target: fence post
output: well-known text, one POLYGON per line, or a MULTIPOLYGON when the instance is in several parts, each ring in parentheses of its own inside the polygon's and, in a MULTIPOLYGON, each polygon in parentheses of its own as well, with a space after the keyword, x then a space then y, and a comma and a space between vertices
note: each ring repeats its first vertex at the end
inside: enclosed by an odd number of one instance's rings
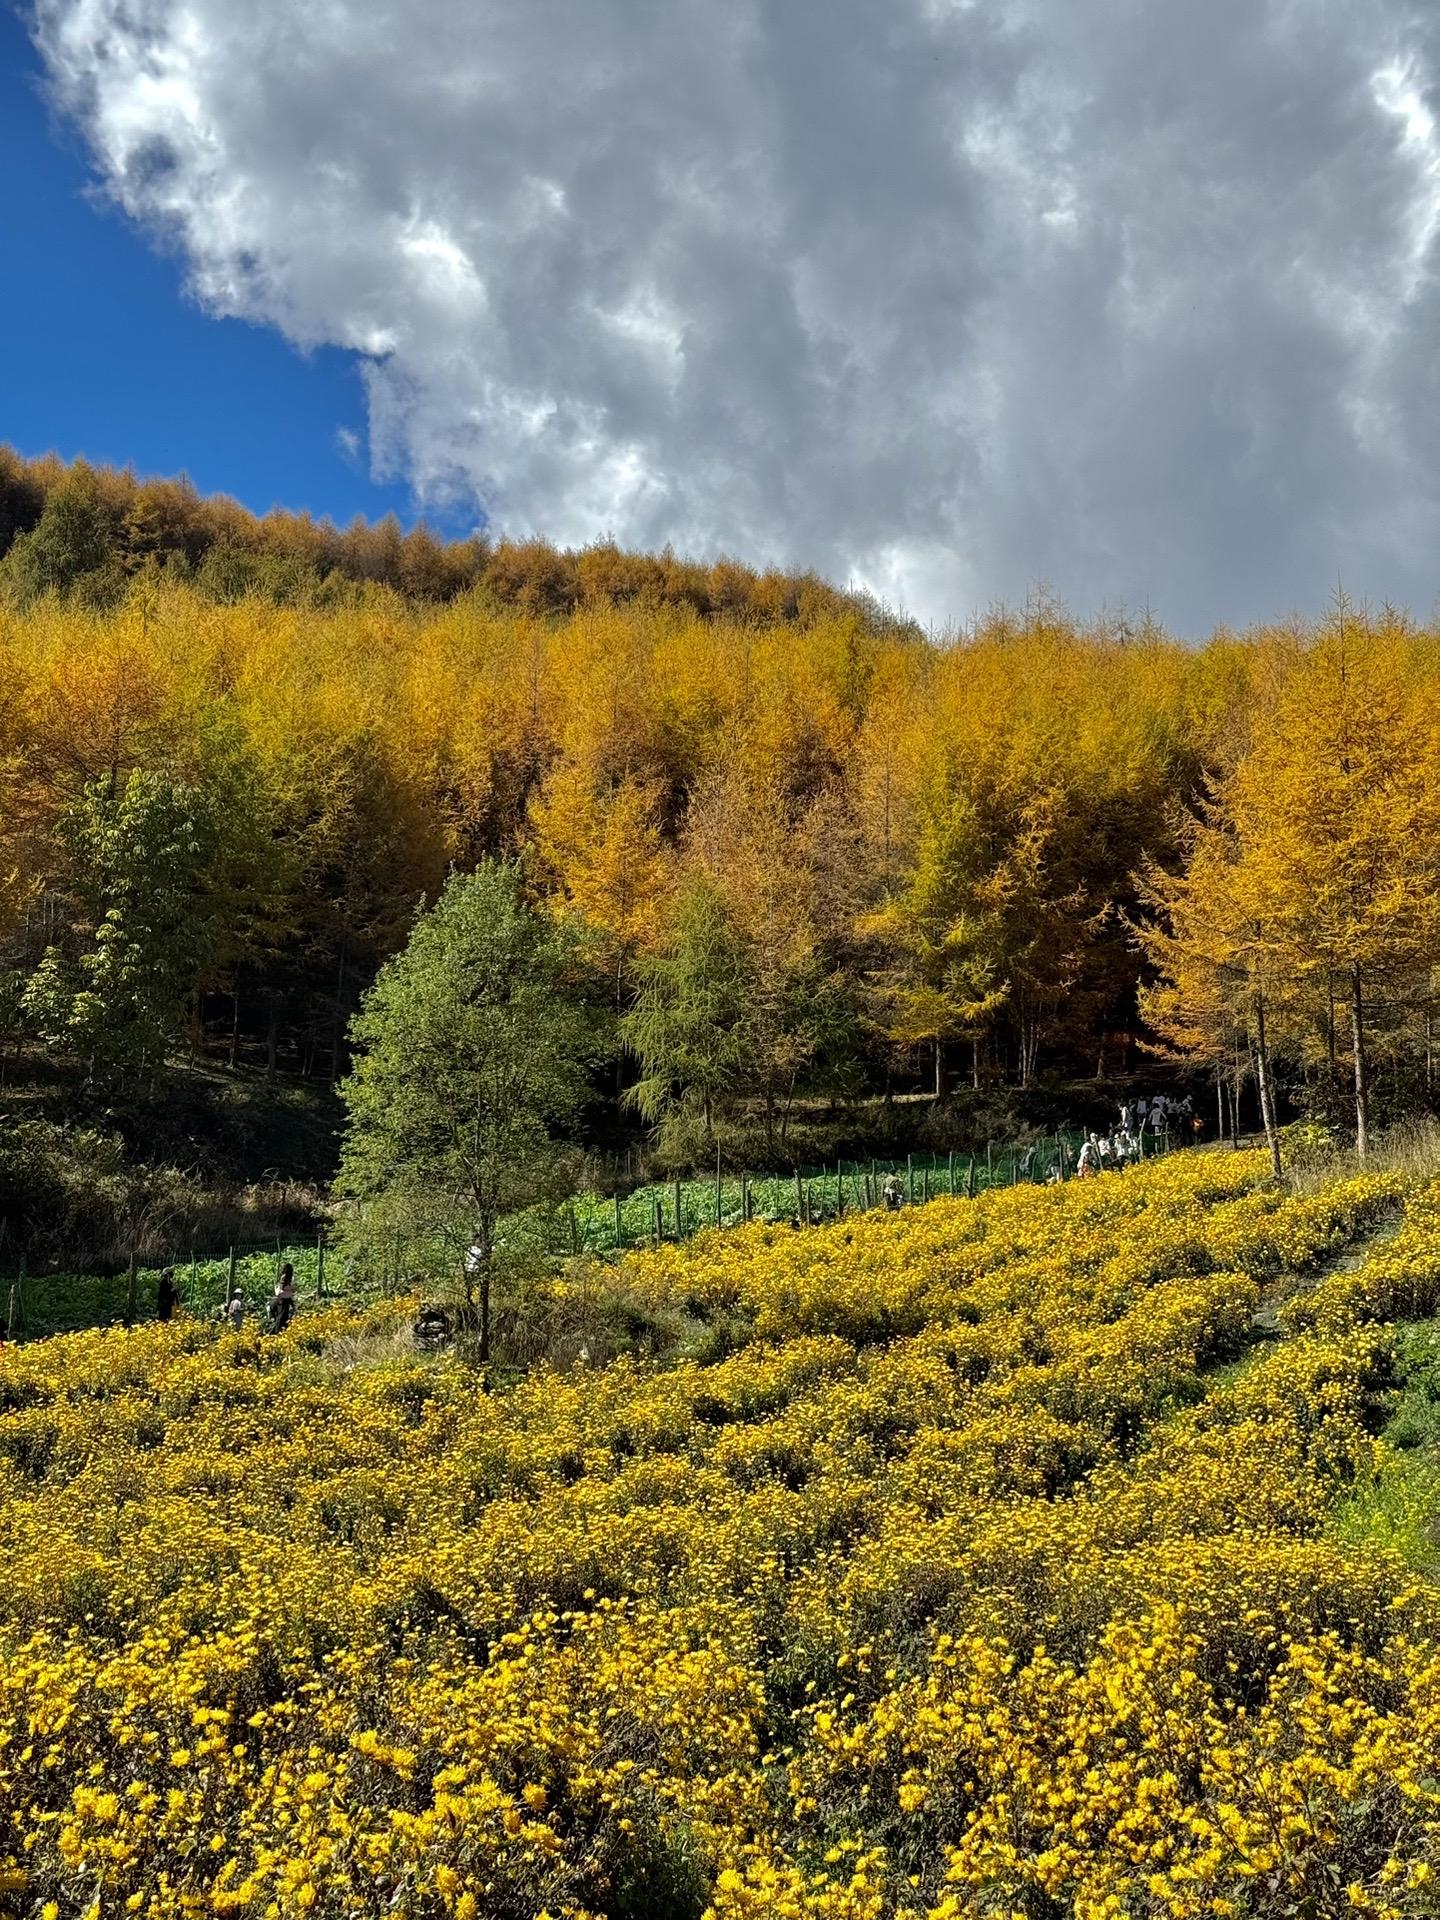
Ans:
POLYGON ((747 1225, 752 1219, 752 1199, 748 1172, 742 1171, 741 1178, 741 1190, 742 1222, 747 1225))
POLYGON ((913 1153, 907 1153, 906 1166, 906 1187, 905 1196, 907 1205, 914 1204, 914 1178, 913 1153))
POLYGON ((676 1178, 673 1183, 673 1199, 675 1236, 677 1241, 683 1238, 682 1195, 680 1179, 676 1178))
POLYGON ((928 1203, 931 1197, 930 1186, 930 1169, 928 1165, 922 1171, 922 1194, 924 1203, 928 1203))
POLYGON ((622 1203, 618 1190, 614 1196, 614 1235, 615 1247, 618 1252, 623 1246, 622 1203))
POLYGON ((127 1299, 125 1321, 127 1327, 133 1324, 138 1306, 137 1281, 137 1261, 133 1245, 129 1257, 127 1283, 127 1299))
POLYGON ((227 1304, 234 1293, 236 1284, 237 1256, 237 1249, 231 1244, 228 1255, 228 1273, 226 1297, 227 1304))
POLYGON ((26 1274, 26 1261, 23 1248, 19 1256, 17 1275, 10 1287, 7 1318, 6 1339, 12 1339, 24 1328, 24 1285, 26 1274))
POLYGON ((798 1165, 795 1170, 796 1202, 797 1217, 803 1223, 805 1219, 805 1204, 801 1173, 798 1165))
POLYGON ((953 1148, 948 1155, 948 1191, 949 1197, 955 1197, 955 1154, 953 1148))
POLYGON ((967 1177, 967 1197, 972 1200, 976 1199, 977 1187, 977 1165, 975 1156, 970 1154, 967 1177))
POLYGON ((658 1248, 661 1243, 663 1228, 661 1205, 659 1194, 652 1196, 653 1219, 652 1226, 654 1247, 658 1248))

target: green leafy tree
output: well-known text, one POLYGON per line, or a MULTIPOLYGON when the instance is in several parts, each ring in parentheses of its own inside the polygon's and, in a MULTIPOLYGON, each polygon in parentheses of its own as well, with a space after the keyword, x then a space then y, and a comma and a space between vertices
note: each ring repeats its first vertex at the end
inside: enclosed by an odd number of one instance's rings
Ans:
POLYGON ((3 564, 3 577, 10 592, 22 606, 50 591, 79 597, 97 606, 111 605, 124 591, 126 575, 120 560, 114 523, 90 471, 79 465, 51 490, 38 524, 15 541, 3 564))
POLYGON ((791 1104, 800 1085, 821 1076, 838 1083, 857 1043, 857 1026, 844 983, 813 939, 788 934, 773 939, 738 927, 717 886, 701 874, 689 880, 677 900, 665 946, 645 963, 636 1004, 620 1025, 623 1038, 641 1061, 641 1077, 627 1098, 656 1132, 662 1154, 676 1164, 706 1161, 726 1136, 736 1134, 747 1108, 759 1115, 767 1151, 773 1154, 785 1145, 791 1104))
POLYGON ((562 1130, 576 1118, 587 1094, 587 1069, 598 1053, 594 1012, 585 1004, 583 968, 576 936, 566 924, 531 910, 514 865, 488 862, 472 873, 452 877, 433 910, 420 916, 403 951, 384 966, 351 1025, 356 1064, 340 1088, 348 1112, 338 1189, 375 1210, 387 1227, 444 1249, 463 1276, 469 1298, 478 1285, 482 1359, 490 1356, 492 1298, 501 1220, 563 1190, 566 1158, 562 1130))
POLYGON ((714 1139, 717 1124, 732 1118, 747 1083, 751 1045, 747 1016, 754 984, 745 943, 714 884, 697 875, 686 884, 676 902, 667 943, 646 965, 636 1003, 621 1025, 622 1037, 641 1062, 641 1076, 627 1097, 646 1122, 658 1130, 661 1148, 683 1158, 714 1139))
POLYGON ((136 768, 115 784, 105 778, 88 784, 60 822, 76 888, 76 921, 68 943, 49 947, 24 990, 23 1010, 30 1024, 48 1045, 88 1058, 93 1076, 158 1066, 183 1027, 188 1006, 209 962, 216 934, 211 885, 220 837, 212 810, 199 787, 136 768))
MULTIPOLYGON (((914 865, 903 885, 882 907, 861 921, 860 933, 877 944, 880 961, 872 976, 878 1004, 877 1026, 892 1041, 903 1046, 929 1049, 933 1062, 933 1086, 937 1099, 945 1092, 945 1050, 952 1041, 977 1038, 1007 999, 1008 986, 1000 972, 1002 914, 986 894, 991 872, 987 843, 969 798, 940 788, 929 796, 922 812, 914 865)), ((976 1083, 979 1078, 977 1039, 976 1083)))

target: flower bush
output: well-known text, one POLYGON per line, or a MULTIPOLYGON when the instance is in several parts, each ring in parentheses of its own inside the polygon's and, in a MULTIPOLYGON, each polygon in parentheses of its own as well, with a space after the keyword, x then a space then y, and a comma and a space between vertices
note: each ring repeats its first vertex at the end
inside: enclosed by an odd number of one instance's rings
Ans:
POLYGON ((1017 1188, 802 1233, 756 1227, 636 1255, 615 1275, 628 1297, 736 1318, 751 1337, 723 1359, 538 1372, 495 1392, 453 1358, 398 1356, 384 1316, 315 1313, 273 1339, 191 1322, 59 1337, 0 1355, 0 1912, 17 1916, 550 1916, 823 1915, 880 1920, 1005 1916, 1433 1914, 1440 1858, 1440 1648, 1435 1591, 1392 1554, 1339 1541, 1330 1508, 1374 1467, 1391 1383, 1391 1318, 1429 1309, 1440 1260, 1440 1197, 1373 1175, 1290 1197, 1268 1189, 1257 1156, 1200 1154, 1061 1189, 1017 1188), (1401 1232, 1351 1271, 1326 1270, 1356 1235, 1405 1203, 1401 1232), (1280 1277, 1294 1290, 1278 1340, 1255 1312, 1280 1277))

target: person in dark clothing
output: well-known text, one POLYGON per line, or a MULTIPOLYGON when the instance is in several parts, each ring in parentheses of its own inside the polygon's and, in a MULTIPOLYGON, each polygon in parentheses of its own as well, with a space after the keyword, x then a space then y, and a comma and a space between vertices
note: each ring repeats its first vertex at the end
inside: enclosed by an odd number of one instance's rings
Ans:
POLYGON ((293 1317, 296 1299, 293 1268, 291 1263, 287 1262, 282 1266, 269 1307, 270 1326, 273 1332, 279 1333, 284 1331, 293 1317))
POLYGON ((157 1289, 157 1316, 164 1323, 172 1319, 180 1298, 173 1268, 167 1267, 160 1274, 157 1289))

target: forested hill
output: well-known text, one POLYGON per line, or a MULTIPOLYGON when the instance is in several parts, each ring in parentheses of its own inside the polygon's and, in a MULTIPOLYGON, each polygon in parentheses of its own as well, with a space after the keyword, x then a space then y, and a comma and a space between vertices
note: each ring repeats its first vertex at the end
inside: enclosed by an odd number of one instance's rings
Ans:
MULTIPOLYGON (((1426 1100, 1433 1085, 1433 970, 1440 947, 1440 779, 1435 734, 1436 636, 1391 613, 1367 619, 1340 602, 1323 623, 1181 646, 1154 629, 1082 628, 1046 602, 938 646, 830 590, 791 582, 795 603, 718 605, 677 594, 591 592, 557 610, 479 583, 435 600, 374 583, 332 597, 216 596, 196 569, 107 554, 38 590, 34 548, 51 564, 107 486, 135 520, 151 493, 110 476, 72 473, 0 567, 0 1038, 11 1087, 32 1070, 71 1076, 94 1107, 180 1061, 325 1083, 347 1068, 349 1023, 370 981, 453 871, 519 856, 527 898, 581 927, 596 1023, 614 1042, 596 1081, 597 1127, 663 1113, 676 1151, 706 1165, 727 1142, 753 1166, 794 1152, 791 1117, 806 1101, 1153 1070, 1162 1045, 1233 1079, 1260 1063, 1311 1110, 1343 1115, 1349 1087, 1385 1112, 1426 1100)), ((606 555, 553 556, 578 571, 606 555)))
POLYGON ((727 1053, 712 1069, 712 1106, 740 1087, 764 1099, 823 1089, 931 1083, 937 1043, 945 1073, 1015 1079, 1063 1056, 1092 1067, 1099 1037, 1132 1023, 1137 961, 1115 909, 1141 856, 1173 848, 1172 818, 1221 744, 1249 669, 1243 648, 1193 654, 1157 639, 1123 647, 1050 620, 993 629, 954 651, 872 632, 847 608, 769 629, 672 605, 595 605, 549 619, 494 608, 471 594, 434 607, 386 595, 340 609, 211 603, 191 585, 146 576, 108 611, 54 596, 0 609, 0 896, 8 1017, 32 1047, 134 1060, 199 1042, 212 1058, 269 1056, 280 1071, 329 1076, 344 1059, 346 1026, 361 990, 453 867, 523 850, 534 890, 570 907, 593 928, 604 1004, 623 1011, 656 968, 693 981, 727 1053))
POLYGON ((627 554, 606 543, 573 553, 538 540, 493 542, 484 535, 443 543, 423 523, 406 533, 393 515, 373 524, 359 518, 342 530, 326 519, 277 510, 258 517, 225 496, 202 497, 186 479, 138 479, 133 472, 46 457, 29 461, 0 444, 0 592, 23 604, 53 588, 99 608, 116 604, 137 574, 160 572, 168 579, 190 581, 205 599, 225 603, 256 596, 287 604, 332 605, 359 603, 367 585, 385 587, 414 600, 443 603, 463 593, 479 594, 489 605, 532 614, 563 614, 596 602, 675 604, 702 614, 773 624, 851 610, 871 630, 902 625, 863 594, 844 594, 812 575, 759 572, 730 559, 706 566, 671 555, 627 554))

